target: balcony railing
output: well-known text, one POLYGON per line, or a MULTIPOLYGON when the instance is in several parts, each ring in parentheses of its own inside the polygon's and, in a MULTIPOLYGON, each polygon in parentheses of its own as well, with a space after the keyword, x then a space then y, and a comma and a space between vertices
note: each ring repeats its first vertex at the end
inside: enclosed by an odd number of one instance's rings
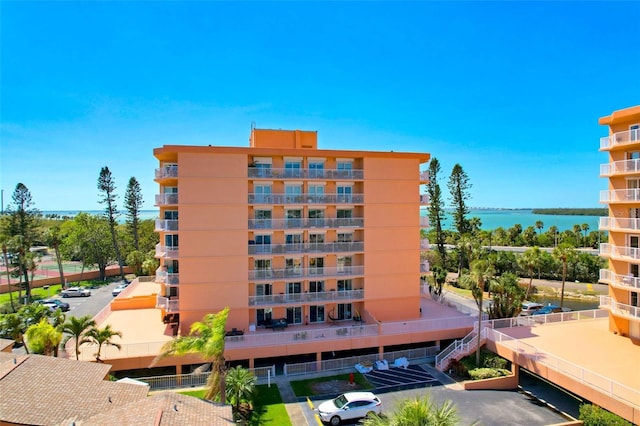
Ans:
POLYGON ((429 182, 430 179, 430 175, 428 171, 424 171, 420 172, 420 181, 423 182, 429 182))
POLYGON ((622 190, 608 190, 600 191, 600 202, 603 203, 628 202, 636 202, 640 201, 640 189, 624 189, 622 190))
POLYGON ((169 285, 179 285, 179 273, 169 273, 165 271, 158 267, 155 274, 155 282, 168 284, 169 285))
POLYGON ((429 198, 427 194, 421 194, 420 197, 419 202, 420 200, 420 205, 429 205, 429 198))
POLYGON ((347 180, 363 180, 363 169, 344 170, 328 169, 317 170, 319 169, 293 169, 271 168, 248 167, 248 177, 256 179, 266 178, 271 179, 309 179, 330 180, 334 179, 347 180))
POLYGON ((358 301, 364 299, 364 290, 352 290, 348 291, 311 292, 305 293, 292 293, 273 295, 249 296, 249 306, 262 305, 295 304, 306 303, 315 303, 335 301, 358 301))
POLYGON ((599 255, 615 258, 624 258, 636 260, 640 260, 640 248, 632 247, 624 247, 612 245, 612 244, 605 243, 600 245, 599 255))
POLYGON ((178 176, 178 166, 176 165, 171 165, 169 166, 164 166, 155 170, 155 179, 157 180, 162 179, 173 178, 177 178, 178 176))
POLYGON ((640 142, 640 129, 633 129, 628 131, 618 132, 610 136, 600 138, 600 150, 608 150, 615 147, 638 143, 640 142))
POLYGON ((607 269, 600 269, 599 274, 599 281, 606 283, 612 286, 620 288, 633 289, 640 289, 640 278, 630 275, 614 274, 611 270, 607 269))
POLYGON ((640 230, 640 219, 636 218, 627 218, 605 217, 601 217, 599 220, 599 230, 640 230))
POLYGON ((428 239, 425 238, 420 240, 420 248, 424 250, 426 250, 430 249, 430 244, 428 239))
POLYGON ((335 242, 333 243, 305 243, 283 244, 248 244, 248 250, 249 254, 273 254, 296 253, 327 253, 350 252, 360 252, 364 251, 364 242, 335 242))
POLYGON ((631 160, 627 160, 617 161, 610 163, 600 164, 600 176, 604 177, 619 174, 640 173, 640 159, 633 159, 631 160))
POLYGON ((156 304, 156 308, 164 309, 168 313, 174 313, 179 312, 179 299, 171 299, 167 297, 157 296, 156 304))
POLYGON ((600 308, 608 309, 612 314, 619 316, 623 316, 630 319, 640 320, 640 307, 624 304, 617 302, 610 297, 600 295, 600 308))
POLYGON ((360 228, 364 227, 364 218, 296 218, 294 219, 249 219, 248 224, 248 229, 285 229, 308 228, 360 228))
POLYGON ((429 223, 429 218, 426 216, 420 216, 420 222, 419 222, 421 227, 429 227, 430 221, 429 223))
POLYGON ((167 205, 171 205, 178 204, 178 194, 176 193, 166 193, 162 194, 156 194, 155 197, 155 205, 160 206, 167 205))
POLYGON ((277 194, 248 194, 248 204, 364 204, 364 194, 301 194, 297 195, 277 194))
POLYGON ((178 246, 166 246, 159 244, 157 244, 155 248, 156 249, 155 253, 156 257, 177 258, 179 253, 178 246))
POLYGON ((155 222, 155 231, 177 231, 178 229, 178 220, 170 220, 156 219, 155 222))
POLYGON ((364 266, 347 266, 345 267, 332 267, 310 268, 294 268, 253 270, 249 271, 248 279, 251 281, 264 280, 273 280, 293 278, 303 279, 308 278, 323 278, 337 276, 341 277, 348 276, 364 276, 364 266))

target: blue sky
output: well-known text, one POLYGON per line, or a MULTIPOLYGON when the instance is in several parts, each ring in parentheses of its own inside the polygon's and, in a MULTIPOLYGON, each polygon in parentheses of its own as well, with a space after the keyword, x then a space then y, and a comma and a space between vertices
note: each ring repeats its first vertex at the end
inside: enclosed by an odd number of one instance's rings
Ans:
POLYGON ((598 191, 607 187, 604 179, 598 177, 600 164, 608 160, 598 149, 600 137, 608 133, 596 120, 614 110, 640 104, 639 2, 232 2, 19 2, 0 2, 0 182, 6 206, 18 181, 27 185, 39 210, 99 210, 97 184, 100 168, 108 165, 116 181, 121 203, 128 179, 134 175, 142 185, 146 209, 154 209, 153 199, 159 188, 152 180, 157 163, 151 150, 164 144, 247 146, 251 122, 259 128, 318 130, 320 148, 365 150, 429 152, 442 162, 442 189, 455 162, 462 164, 472 183, 470 206, 484 207, 598 207, 598 191))

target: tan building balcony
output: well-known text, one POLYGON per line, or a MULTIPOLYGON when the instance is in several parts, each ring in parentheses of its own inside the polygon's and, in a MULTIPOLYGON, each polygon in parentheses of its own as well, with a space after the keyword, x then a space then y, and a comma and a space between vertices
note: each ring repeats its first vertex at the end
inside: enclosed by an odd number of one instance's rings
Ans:
POLYGON ((624 189, 620 190, 606 190, 600 191, 600 203, 636 203, 640 202, 640 189, 624 189))
POLYGON ((169 273, 165 271, 160 268, 156 269, 155 282, 159 283, 163 283, 169 285, 179 285, 179 273, 169 273))
POLYGON ((155 222, 155 230, 156 232, 167 231, 177 231, 178 229, 178 220, 170 220, 156 219, 155 222))
POLYGON ((249 271, 248 279, 251 281, 266 280, 291 279, 308 279, 352 276, 364 276, 364 266, 348 266, 346 267, 331 267, 309 268, 295 268, 275 269, 253 270, 249 271))
POLYGON ((600 296, 600 308, 606 309, 614 315, 625 318, 635 320, 640 320, 640 307, 619 303, 614 300, 609 296, 600 296))
POLYGON ((421 227, 429 227, 430 224, 429 219, 427 216, 420 216, 420 220, 419 223, 421 227))
POLYGON ((420 205, 429 205, 429 198, 427 194, 421 194, 420 197, 419 201, 420 205))
POLYGON ((156 308, 162 309, 169 313, 175 313, 179 312, 179 300, 176 298, 172 299, 167 297, 157 296, 156 303, 156 308))
POLYGON ((630 275, 614 274, 611 270, 607 269, 601 269, 599 272, 599 281, 610 285, 614 287, 626 289, 640 289, 640 278, 630 275))
POLYGON ((328 204, 364 204, 364 194, 303 194, 293 195, 278 193, 280 194, 248 194, 248 204, 328 204))
POLYGON ((292 169, 272 168, 248 167, 248 177, 254 179, 297 179, 340 180, 363 180, 364 176, 363 170, 359 169, 346 170, 328 169, 292 169))
POLYGON ((640 143, 640 129, 633 129, 631 130, 614 133, 613 135, 600 138, 600 150, 604 151, 632 144, 640 143))
POLYGON ((364 242, 334 242, 332 243, 304 243, 282 244, 248 244, 248 251, 250 255, 257 254, 275 254, 298 253, 328 253, 351 252, 364 252, 364 242))
POLYGON ((617 175, 627 174, 631 174, 640 173, 640 159, 634 159, 630 160, 625 160, 617 161, 610 163, 600 164, 600 177, 609 177, 617 175))
POLYGON ((155 248, 156 249, 155 253, 156 257, 167 258, 177 258, 179 253, 178 246, 166 246, 159 244, 157 244, 155 248))
POLYGON ((349 302, 362 301, 364 298, 364 290, 351 290, 347 291, 310 292, 304 293, 289 293, 273 295, 249 296, 249 306, 266 305, 294 304, 307 303, 322 303, 334 301, 349 302))
POLYGON ((178 204, 178 194, 176 193, 165 193, 163 194, 156 194, 155 199, 155 205, 157 206, 176 205, 178 204))
POLYGON ((248 229, 288 229, 311 228, 364 228, 364 218, 296 218, 294 219, 249 219, 248 224, 248 229))
POLYGON ((178 165, 170 165, 168 166, 164 166, 155 170, 155 180, 161 180, 165 179, 178 178, 178 165))
POLYGON ((424 171, 420 172, 420 182, 427 183, 428 183, 430 179, 430 175, 428 171, 424 171))
POLYGON ((425 238, 420 240, 420 248, 423 250, 429 250, 430 248, 430 244, 428 239, 425 238))
POLYGON ((626 231, 633 231, 640 230, 640 219, 636 218, 628 218, 606 217, 601 217, 599 220, 599 230, 626 231))
POLYGON ((607 243, 600 245, 600 249, 599 253, 601 256, 610 257, 614 259, 627 260, 640 260, 640 248, 634 247, 626 247, 617 246, 607 243))

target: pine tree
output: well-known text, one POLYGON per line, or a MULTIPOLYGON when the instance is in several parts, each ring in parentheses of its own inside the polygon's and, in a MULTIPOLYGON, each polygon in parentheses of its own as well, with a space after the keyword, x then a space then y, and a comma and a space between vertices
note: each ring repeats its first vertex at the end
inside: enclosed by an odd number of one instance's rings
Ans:
POLYGON ((432 158, 429 167, 429 182, 427 185, 427 190, 429 197, 429 211, 428 209, 430 225, 435 228, 437 250, 440 255, 441 266, 446 266, 446 254, 444 233, 442 227, 442 222, 444 219, 444 201, 442 200, 442 196, 440 186, 438 182, 438 175, 440 171, 440 163, 436 158, 432 158))
POLYGON ((102 198, 99 202, 105 205, 106 218, 108 219, 114 250, 119 264, 120 274, 123 280, 125 279, 123 261, 116 233, 116 219, 118 214, 116 208, 116 203, 117 197, 115 193, 116 187, 110 171, 107 167, 103 167, 100 172, 98 183, 98 189, 102 194, 102 198))
POLYGON ((131 177, 128 183, 124 199, 125 205, 124 205, 126 212, 126 221, 129 232, 133 240, 133 245, 135 250, 139 250, 139 237, 138 233, 140 221, 140 211, 143 203, 143 199, 140 185, 135 177, 131 177))

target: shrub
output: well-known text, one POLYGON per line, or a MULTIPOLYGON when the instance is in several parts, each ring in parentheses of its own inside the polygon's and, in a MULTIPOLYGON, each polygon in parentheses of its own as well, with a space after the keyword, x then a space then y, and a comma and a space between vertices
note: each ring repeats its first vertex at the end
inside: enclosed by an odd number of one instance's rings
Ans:
POLYGON ((468 373, 472 380, 479 380, 500 377, 506 376, 510 374, 510 371, 505 369, 489 368, 477 368, 469 371, 468 373))
POLYGON ((628 422, 617 415, 605 410, 598 406, 589 404, 582 404, 579 409, 579 419, 583 421, 584 426, 599 426, 603 425, 612 426, 621 426, 632 425, 632 423, 628 422))

